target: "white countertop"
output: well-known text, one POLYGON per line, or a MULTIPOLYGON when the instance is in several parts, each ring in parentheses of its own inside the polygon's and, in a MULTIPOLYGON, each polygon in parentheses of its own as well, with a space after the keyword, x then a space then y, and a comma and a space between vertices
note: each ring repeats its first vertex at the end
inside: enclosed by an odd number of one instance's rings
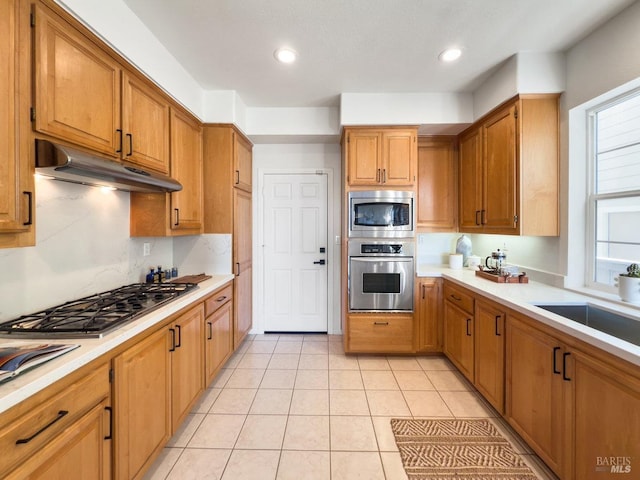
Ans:
POLYGON ((488 298, 535 319, 547 325, 628 361, 640 367, 640 347, 607 334, 534 306, 536 304, 571 303, 588 303, 606 308, 633 318, 640 322, 640 311, 631 307, 603 300, 560 288, 553 287, 529 280, 528 284, 514 284, 499 283, 476 276, 474 271, 467 269, 454 270, 443 266, 423 265, 418 265, 417 272, 417 277, 444 277, 488 298))
POLYGON ((107 334, 103 338, 83 339, 53 339, 39 338, 33 339, 0 337, 0 345, 6 345, 52 343, 77 344, 81 347, 21 374, 13 379, 0 384, 0 413, 5 411, 76 370, 123 344, 123 343, 166 319, 183 308, 205 297, 235 277, 231 274, 226 275, 212 275, 212 278, 198 284, 198 288, 184 294, 167 304, 107 334))

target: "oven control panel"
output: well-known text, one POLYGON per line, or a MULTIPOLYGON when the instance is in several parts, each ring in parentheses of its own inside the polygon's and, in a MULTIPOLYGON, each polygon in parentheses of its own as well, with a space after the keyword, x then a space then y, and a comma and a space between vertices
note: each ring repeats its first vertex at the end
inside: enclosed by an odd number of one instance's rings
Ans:
POLYGON ((362 244, 360 254, 378 254, 382 253, 393 254, 398 254, 403 253, 403 244, 362 244))

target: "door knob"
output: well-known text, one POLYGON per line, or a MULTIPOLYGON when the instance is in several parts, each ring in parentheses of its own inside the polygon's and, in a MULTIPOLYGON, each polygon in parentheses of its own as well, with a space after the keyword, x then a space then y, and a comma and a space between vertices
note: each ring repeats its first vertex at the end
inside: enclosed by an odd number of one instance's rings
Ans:
POLYGON ((325 265, 325 261, 326 260, 322 259, 321 260, 313 262, 314 264, 325 265))

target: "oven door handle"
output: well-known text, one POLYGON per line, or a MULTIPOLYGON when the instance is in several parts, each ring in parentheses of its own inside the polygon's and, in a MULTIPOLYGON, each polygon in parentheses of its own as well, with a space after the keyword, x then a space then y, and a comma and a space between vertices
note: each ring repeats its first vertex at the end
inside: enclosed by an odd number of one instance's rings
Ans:
POLYGON ((353 256, 349 258, 353 262, 377 262, 384 261, 388 262, 391 261, 396 262, 413 263, 413 257, 384 257, 380 256, 380 257, 371 256, 353 257, 353 256))

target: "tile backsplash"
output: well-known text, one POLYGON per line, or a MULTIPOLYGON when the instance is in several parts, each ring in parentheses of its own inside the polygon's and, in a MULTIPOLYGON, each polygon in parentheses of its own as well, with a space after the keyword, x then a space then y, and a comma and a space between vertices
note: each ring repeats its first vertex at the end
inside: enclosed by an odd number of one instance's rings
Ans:
POLYGON ((150 266, 177 267, 180 275, 200 273, 231 273, 231 235, 209 235, 169 238, 129 238, 129 193, 118 191, 104 191, 100 188, 36 178, 36 247, 0 250, 0 264, 3 274, 0 278, 0 322, 61 303, 130 283, 142 282, 150 266), (143 255, 143 243, 149 243, 152 251, 147 257, 143 255))

